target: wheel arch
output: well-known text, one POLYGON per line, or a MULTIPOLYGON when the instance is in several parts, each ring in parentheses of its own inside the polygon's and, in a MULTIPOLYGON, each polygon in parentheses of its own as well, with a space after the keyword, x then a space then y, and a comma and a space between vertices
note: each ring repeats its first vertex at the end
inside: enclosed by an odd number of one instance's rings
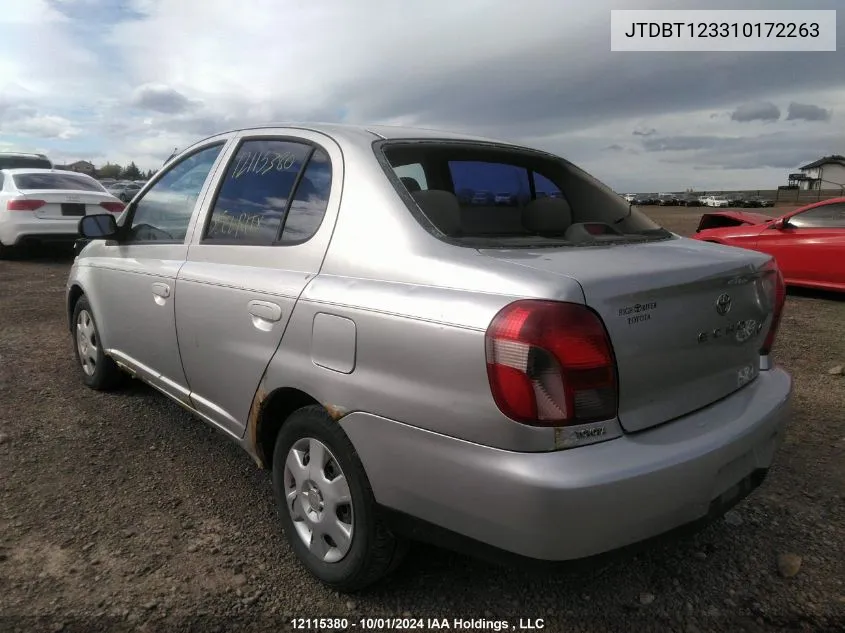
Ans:
POLYGON ((257 390, 250 409, 246 435, 249 450, 261 469, 272 470, 273 452, 277 436, 283 425, 295 411, 309 405, 320 405, 336 420, 341 416, 341 410, 335 407, 325 405, 303 390, 293 387, 282 387, 271 390, 266 389, 263 381, 257 390))
POLYGON ((85 295, 85 293, 81 285, 75 282, 68 291, 67 298, 67 321, 69 330, 73 332, 73 314, 76 304, 81 297, 85 295))

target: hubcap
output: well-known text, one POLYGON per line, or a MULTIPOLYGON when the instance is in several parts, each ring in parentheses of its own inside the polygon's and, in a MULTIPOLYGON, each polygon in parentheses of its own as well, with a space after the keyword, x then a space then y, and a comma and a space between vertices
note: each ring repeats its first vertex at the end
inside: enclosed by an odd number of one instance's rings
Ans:
POLYGON ((310 552, 323 562, 332 563, 340 561, 348 552, 353 538, 353 506, 348 482, 335 457, 323 443, 314 438, 301 438, 290 449, 286 458, 284 477, 286 504, 297 533, 310 552))
POLYGON ((76 325, 76 341, 79 354, 79 358, 83 371, 89 376, 93 375, 96 369, 97 356, 99 344, 95 329, 93 320, 90 314, 87 310, 81 310, 77 318, 76 325))

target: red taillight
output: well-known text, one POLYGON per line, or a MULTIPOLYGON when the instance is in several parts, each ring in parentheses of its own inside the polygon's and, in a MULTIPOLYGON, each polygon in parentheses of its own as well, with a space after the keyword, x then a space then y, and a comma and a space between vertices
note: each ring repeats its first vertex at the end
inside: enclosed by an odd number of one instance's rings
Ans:
POLYGON ((33 211, 45 205, 47 203, 43 200, 27 199, 10 199, 7 203, 7 210, 12 211, 33 211))
POLYGON ((117 201, 113 202, 108 201, 106 202, 101 202, 100 206, 104 208, 108 211, 112 213, 120 213, 124 210, 125 206, 123 203, 117 201))
POLYGON ((774 258, 764 268, 764 275, 762 281, 765 294, 771 303, 772 307, 772 320, 765 340, 760 350, 760 354, 764 356, 769 354, 774 344, 785 302, 786 296, 786 292, 785 283, 781 272, 774 258))
POLYGON ((580 304, 538 300, 520 300, 506 306, 495 316, 486 333, 486 353, 488 373, 493 398, 501 411, 510 418, 523 423, 539 426, 561 426, 610 419, 617 415, 617 383, 615 363, 609 337, 601 320, 595 312, 580 304))

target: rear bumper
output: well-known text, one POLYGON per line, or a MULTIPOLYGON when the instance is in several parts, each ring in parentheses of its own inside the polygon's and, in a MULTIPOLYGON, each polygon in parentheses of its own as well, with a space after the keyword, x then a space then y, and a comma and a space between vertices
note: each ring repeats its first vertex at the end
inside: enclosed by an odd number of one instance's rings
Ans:
POLYGON ((351 413, 340 421, 361 457, 377 501, 386 507, 504 551, 526 557, 549 561, 572 560, 597 555, 637 543, 699 520, 729 505, 763 479, 760 475, 772 464, 788 421, 792 378, 780 368, 764 372, 748 387, 713 405, 665 425, 598 444, 549 453, 514 453, 462 441, 364 413, 351 413))
POLYGON ((11 221, 7 219, 0 224, 0 240, 4 245, 11 246, 17 245, 28 240, 72 242, 78 237, 78 229, 80 217, 74 217, 65 219, 51 219, 23 218, 11 221))

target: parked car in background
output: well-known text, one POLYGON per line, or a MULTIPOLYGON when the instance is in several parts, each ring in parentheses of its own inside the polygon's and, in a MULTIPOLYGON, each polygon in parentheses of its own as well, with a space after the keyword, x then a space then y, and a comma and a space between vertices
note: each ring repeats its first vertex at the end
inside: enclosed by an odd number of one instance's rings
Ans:
POLYGON ((743 193, 737 192, 724 196, 727 198, 729 207, 742 208, 743 204, 747 197, 743 193))
MULTIPOLYGON (((462 188, 455 192, 457 196, 460 204, 464 205, 468 205, 472 204, 473 199, 474 195, 474 190, 467 188, 462 188)), ((414 189, 418 191, 418 188, 414 189)), ((413 191, 410 192, 413 193, 413 191)))
POLYGON ((117 220, 110 214, 85 217, 79 228, 89 243, 79 251, 66 283, 69 327, 82 382, 95 390, 115 387, 125 371, 151 384, 237 443, 271 473, 281 521, 293 553, 310 573, 337 590, 354 592, 385 576, 401 559, 406 538, 425 538, 546 561, 578 559, 625 546, 689 523, 719 516, 762 482, 784 436, 793 381, 769 356, 785 299, 781 277, 771 256, 684 239, 664 229, 571 163, 546 152, 454 133, 383 126, 304 125, 236 130, 204 139, 172 159, 117 220), (482 209, 460 204, 455 193, 470 181, 499 192, 506 183, 542 183, 523 204, 482 209), (404 181, 411 165, 424 172, 426 186, 412 192, 404 181), (280 156, 282 168, 266 170, 280 156))
POLYGON ((486 205, 491 203, 493 198, 493 194, 487 191, 478 191, 474 193, 472 200, 472 204, 477 205, 486 205))
POLYGON ((657 197, 657 204, 660 206, 677 206, 677 198, 674 194, 666 193, 660 193, 657 197))
POLYGON ((621 197, 625 200, 630 203, 634 202, 636 198, 636 194, 632 194, 628 193, 630 194, 625 194, 621 197))
POLYGON ((774 256, 788 285, 841 291, 845 290, 845 196, 809 205, 776 218, 759 213, 737 211, 703 214, 694 239, 755 250, 774 256))
POLYGON ((747 196, 742 200, 740 204, 734 206, 741 208, 758 208, 762 207, 761 201, 758 196, 747 196))
POLYGON ((0 173, 0 256, 8 254, 15 246, 32 242, 71 242, 77 238, 80 216, 105 212, 119 214, 125 206, 110 194, 94 179, 86 175, 63 171, 43 169, 2 169, 0 173))
POLYGON ((689 207, 698 207, 702 206, 701 200, 698 195, 692 194, 688 194, 683 197, 682 205, 689 207))
POLYGON ((654 194, 637 194, 634 200, 634 204, 640 206, 649 206, 653 205, 657 203, 657 196, 654 194))
POLYGON ((53 163, 46 155, 37 153, 7 152, 0 152, 0 170, 5 169, 54 169, 53 163))
POLYGON ((128 202, 139 192, 142 187, 141 184, 130 181, 120 181, 107 188, 109 192, 123 202, 128 202))
POLYGON ((712 207, 729 207, 729 202, 727 198, 723 196, 719 195, 712 195, 706 197, 704 201, 705 206, 712 207))
POLYGON ((774 206, 774 202, 770 199, 759 196, 749 196, 744 200, 740 206, 747 208, 769 208, 774 206))

